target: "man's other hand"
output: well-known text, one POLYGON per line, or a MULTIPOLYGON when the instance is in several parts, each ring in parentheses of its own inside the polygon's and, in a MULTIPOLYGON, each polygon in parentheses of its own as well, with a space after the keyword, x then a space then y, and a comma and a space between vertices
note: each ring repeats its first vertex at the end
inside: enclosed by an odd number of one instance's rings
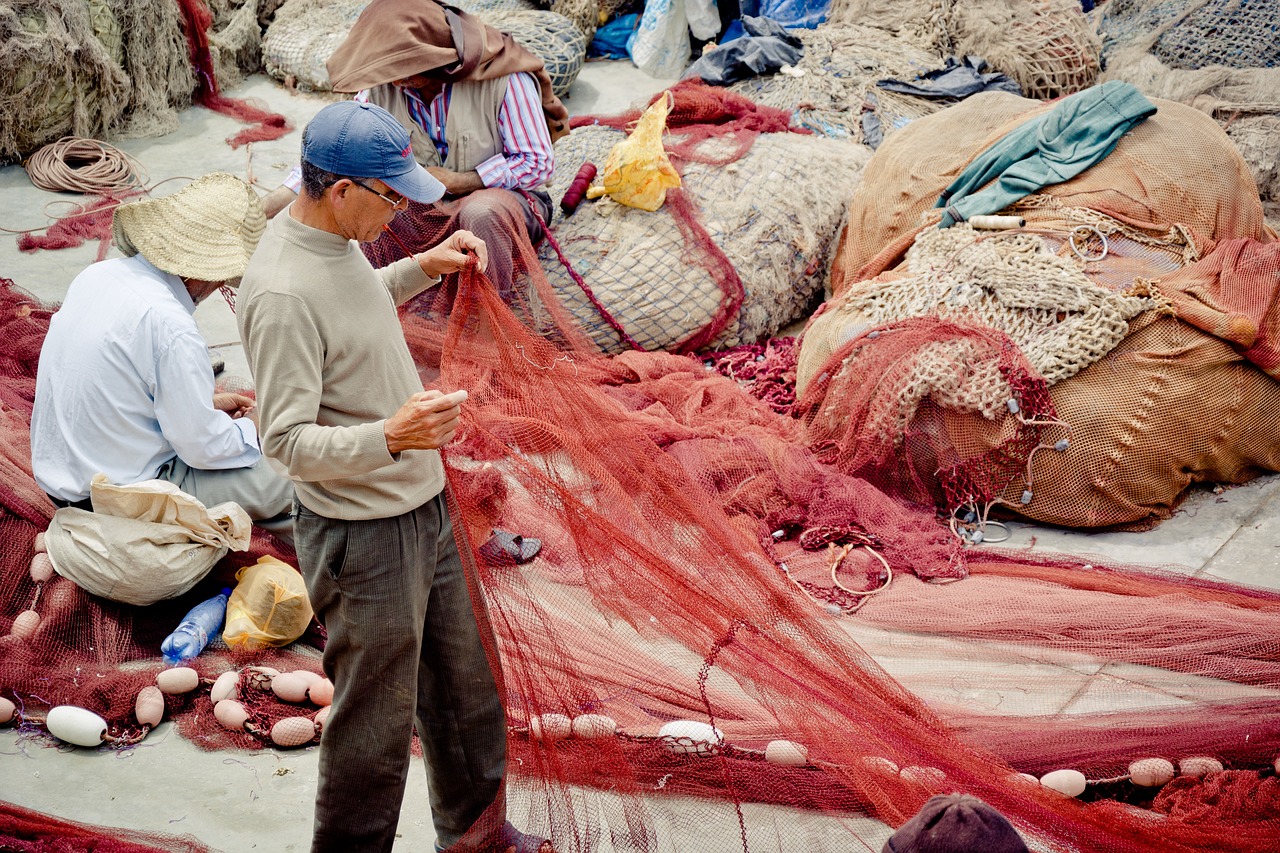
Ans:
POLYGON ((472 254, 476 258, 478 269, 483 273, 487 267, 487 247, 484 241, 468 231, 460 230, 452 233, 446 240, 434 247, 414 256, 427 275, 434 277, 464 269, 472 254))
POLYGON ((413 449, 438 449, 451 441, 459 425, 460 405, 466 398, 468 392, 460 390, 445 394, 437 390, 429 390, 414 395, 384 424, 384 433, 389 452, 394 454, 413 449))

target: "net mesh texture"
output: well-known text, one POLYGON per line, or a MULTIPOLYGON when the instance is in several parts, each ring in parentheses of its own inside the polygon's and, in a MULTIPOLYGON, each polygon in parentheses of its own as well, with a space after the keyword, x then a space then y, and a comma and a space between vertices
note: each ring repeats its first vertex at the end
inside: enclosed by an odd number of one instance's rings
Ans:
MULTIPOLYGON (((1266 711, 1280 685, 1280 651, 1275 628, 1280 595, 1158 572, 966 548, 929 509, 914 507, 822 460, 797 419, 782 416, 694 357, 631 351, 608 359, 568 321, 554 342, 532 333, 490 283, 470 269, 407 306, 402 326, 427 385, 470 391, 459 436, 445 451, 451 503, 469 577, 494 626, 510 732, 506 813, 518 827, 551 838, 559 850, 777 849, 802 830, 806 850, 876 848, 889 825, 900 825, 933 793, 961 789, 999 808, 1036 846, 1063 851, 1265 851, 1279 838, 1273 760, 1280 748, 1280 727, 1266 711), (1154 756, 1176 761, 1208 753, 1229 764, 1229 773, 1179 779, 1158 793, 1123 779, 1130 761, 1154 756), (1133 706, 1122 715, 1006 698, 1053 694, 1070 680, 1133 706), (497 527, 542 539, 542 552, 522 566, 484 555, 477 548, 497 527), (1096 781, 1084 798, 1074 800, 1015 774, 1072 766, 1096 781), (711 742, 660 736, 662 725, 679 718, 709 723, 723 734, 711 742), (1107 666, 1131 686, 1079 671, 1085 661, 1107 666), (800 744, 784 762, 772 741, 800 744)), ((0 637, 0 688, 32 728, 48 704, 72 701, 102 714, 120 739, 135 731, 133 696, 158 671, 154 649, 187 600, 144 611, 92 599, 61 578, 37 587, 29 573, 33 542, 51 510, 23 470, 31 378, 48 311, 7 288, 4 373, 6 489, 0 570, 1 631, 33 603, 41 621, 29 635, 0 637), (100 675, 87 690, 79 673, 100 675)), ((205 747, 261 745, 263 725, 300 708, 267 695, 255 700, 254 732, 219 729, 203 689, 165 701, 182 731, 205 747)), ((254 663, 297 670, 313 661, 304 648, 247 658, 214 649, 196 660, 203 677, 254 663)), ((1028 372, 1011 348, 1005 362, 1010 377, 1028 372)), ((243 560, 278 547, 261 534, 243 560)), ((532 250, 515 254, 526 273, 539 264, 532 250)))
MULTIPOLYGON (((906 503, 840 463, 804 420, 783 415, 695 357, 635 350, 606 358, 557 297, 514 215, 505 224, 513 280, 527 283, 513 298, 470 269, 405 307, 403 327, 427 387, 468 389, 462 430, 444 454, 455 524, 477 607, 494 625, 510 732, 506 811, 514 824, 552 839, 559 851, 631 850, 878 849, 886 824, 899 826, 933 793, 964 790, 996 806, 1037 848, 1068 851, 1270 851, 1280 838, 1280 787, 1272 764, 1280 750, 1280 725, 1271 711, 1280 688, 1279 595, 1160 571, 968 547, 925 505, 906 503), (1131 760, 1161 756, 1179 767, 1204 754, 1226 763, 1225 772, 1180 776, 1162 789, 1141 788, 1126 778, 1131 760), (478 548, 498 528, 542 539, 540 555, 521 566, 486 556, 478 548), (1081 799, 1068 798, 1020 775, 1074 767, 1093 781, 1081 799), (659 735, 662 725, 681 719, 709 723, 723 735, 708 742, 659 735), (1049 701, 1069 683, 1080 684, 1079 702, 1049 701), (547 335, 531 333, 527 320, 536 313, 547 335)), ((63 578, 37 582, 30 573, 36 539, 53 510, 31 478, 27 435, 37 355, 50 312, 7 283, 0 293, 0 466, 0 694, 19 707, 19 723, 34 731, 49 706, 69 701, 103 714, 119 747, 143 733, 133 714, 135 696, 161 669, 155 653, 164 634, 209 587, 145 610, 92 598, 63 578)), ((1190 118, 1181 124, 1182 147, 1151 139, 1142 157, 1204 168, 1158 189, 1179 201, 1182 241, 1200 254, 1228 233, 1263 238, 1260 210, 1209 201, 1249 175, 1237 160, 1214 162, 1190 118)), ((196 659, 205 686, 165 702, 181 731, 206 748, 261 746, 272 722, 312 711, 248 684, 251 729, 221 729, 209 715, 208 680, 231 668, 315 669, 315 631, 294 649, 248 655, 215 648, 196 659)), ((892 267, 913 240, 927 202, 907 192, 893 205, 863 185, 841 249, 842 290, 892 267)), ((916 320, 922 339, 955 341, 966 360, 987 354, 1033 418, 1059 416, 1044 381, 1002 332, 916 320)), ((1135 169, 1128 183, 1111 174, 1103 186, 1071 188, 1070 209, 1099 210, 1143 234, 1164 234, 1135 169)), ((969 121, 935 134, 903 177, 886 158, 885 180, 948 183, 964 162, 952 149, 990 137, 993 125, 969 121)), ((402 237, 429 245, 459 223, 447 205, 435 221, 402 214, 402 237)), ((292 557, 278 542, 258 532, 249 551, 221 563, 207 583, 219 585, 262 552, 292 557)), ((1010 465, 1045 436, 1033 425, 1007 445, 1010 465)), ((984 101, 997 119, 1011 120, 1035 105, 984 101)), ((369 247, 370 256, 400 257, 401 245, 392 238, 369 247)), ((9 832, 32 815, 6 810, 0 829, 9 832)), ((1135 238, 1133 254, 1170 255, 1135 238)))

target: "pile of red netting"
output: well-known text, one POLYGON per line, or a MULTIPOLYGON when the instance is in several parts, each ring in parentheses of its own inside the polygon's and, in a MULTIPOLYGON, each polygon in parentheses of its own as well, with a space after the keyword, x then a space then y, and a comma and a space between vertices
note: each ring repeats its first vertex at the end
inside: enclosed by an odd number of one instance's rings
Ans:
MULTIPOLYGON (((878 850, 888 824, 898 826, 934 793, 960 791, 981 797, 1009 817, 1035 848, 1062 851, 1271 851, 1280 847, 1280 786, 1273 763, 1280 752, 1280 595, 1147 569, 966 547, 931 510, 904 503, 840 468, 830 442, 818 442, 779 395, 745 387, 784 370, 735 372, 741 353, 703 360, 660 352, 602 357, 563 316, 514 209, 505 226, 516 293, 506 300, 472 269, 405 306, 403 328, 427 387, 468 390, 461 431, 445 452, 451 504, 480 617, 493 623, 510 731, 506 809, 513 823, 568 850, 878 850), (1226 769, 1145 789, 1126 779, 1133 761, 1157 757, 1185 770, 1195 756, 1217 759, 1226 769), (522 565, 477 549, 498 529, 541 540, 537 557, 522 565), (1067 797, 1027 777, 1068 767, 1092 781, 1081 798, 1067 797), (720 733, 711 742, 659 735, 673 720, 710 724, 720 733)), ((224 584, 235 567, 276 546, 264 535, 181 600, 141 609, 92 598, 61 577, 38 586, 29 575, 34 539, 53 511, 30 478, 27 430, 35 365, 49 311, 8 286, 0 294, 0 466, 0 634, 8 633, 20 611, 35 609, 40 621, 27 638, 0 637, 0 695, 18 705, 21 724, 34 730, 51 704, 74 703, 104 715, 121 744, 142 734, 133 718, 133 697, 160 669, 159 642, 192 603, 224 584)), ((207 685, 166 705, 183 733, 207 748, 259 745, 261 735, 221 729, 210 714, 207 685)), ((253 664, 315 669, 316 659, 297 650, 235 657, 215 648, 196 660, 204 678, 253 664)), ((454 224, 447 205, 441 217, 413 220, 399 238, 430 246, 454 224)), ((264 694, 250 701, 255 732, 300 709, 264 694)), ((1037 387, 1012 357, 1004 374, 1025 395, 1037 387)), ((393 240, 368 249, 383 261, 393 256, 393 240)))
MULTIPOLYGON (((862 849, 876 833, 861 815, 898 825, 935 792, 958 790, 980 796, 1008 815, 1025 835, 1057 850, 1273 851, 1280 836, 1280 802, 1272 763, 1280 749, 1280 717, 1272 711, 1280 678, 1280 596, 1149 571, 965 550, 932 513, 903 504, 819 461, 798 421, 776 412, 697 360, 658 352, 600 357, 565 327, 556 346, 530 332, 481 276, 466 273, 405 313, 405 332, 429 384, 470 391, 461 432, 446 453, 457 525, 496 634, 511 731, 507 810, 515 823, 554 839, 559 850, 786 849, 788 820, 754 808, 760 802, 805 810, 805 849, 862 849), (1108 714, 1028 703, 1001 713, 938 687, 966 677, 994 690, 1005 667, 1017 672, 1008 694, 1051 692, 1067 677, 1099 669, 1160 675, 1149 690, 1101 695, 1108 714), (1229 769, 1198 779, 1183 775, 1157 794, 1119 779, 1135 758, 1214 756, 1229 769), (539 557, 523 566, 480 559, 475 548, 496 528, 542 539, 539 557), (872 657, 890 635, 938 663, 894 679, 872 657), (1023 777, 1068 766, 1096 781, 1081 799, 1070 799, 1023 777), (658 737, 673 719, 711 723, 724 737, 711 747, 658 737), (609 717, 617 733, 558 738, 550 715, 609 717), (795 767, 766 761, 766 746, 777 739, 803 745, 808 761, 795 767), (951 638, 942 653, 932 636, 951 638)), ((10 288, 3 292, 4 503, 0 632, 31 606, 42 619, 31 637, 0 639, 0 694, 16 703, 32 728, 52 703, 75 703, 99 712, 123 740, 133 731, 132 696, 159 670, 158 643, 190 601, 142 609, 102 602, 57 577, 38 591, 28 573, 33 541, 50 512, 28 474, 26 426, 35 358, 49 314, 10 288)), ((218 729, 200 693, 168 700, 183 732, 205 746, 254 745, 259 739, 218 729)), ((207 652, 196 663, 205 677, 248 663, 307 666, 299 655, 245 658, 207 652)), ((264 698, 256 712, 264 722, 299 710, 264 698)))

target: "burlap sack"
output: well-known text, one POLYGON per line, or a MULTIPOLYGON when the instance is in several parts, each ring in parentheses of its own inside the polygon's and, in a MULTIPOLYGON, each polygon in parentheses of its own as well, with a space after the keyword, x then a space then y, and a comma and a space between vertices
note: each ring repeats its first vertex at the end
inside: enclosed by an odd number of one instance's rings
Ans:
POLYGON ((194 586, 229 550, 244 551, 249 545, 252 523, 245 510, 230 501, 210 508, 166 481, 152 480, 125 486, 111 485, 101 473, 92 482, 91 497, 95 512, 67 507, 56 511, 44 539, 56 572, 94 595, 129 604, 146 605, 182 594, 194 586))

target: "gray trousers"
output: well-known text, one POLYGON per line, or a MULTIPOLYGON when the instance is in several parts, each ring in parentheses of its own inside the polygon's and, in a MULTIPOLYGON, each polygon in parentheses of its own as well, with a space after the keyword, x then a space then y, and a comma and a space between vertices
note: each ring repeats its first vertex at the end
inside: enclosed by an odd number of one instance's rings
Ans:
POLYGON ((237 502, 244 509, 255 524, 269 531, 289 544, 293 544, 293 521, 289 514, 294 501, 294 489, 291 481, 275 470, 265 457, 252 467, 221 470, 194 469, 176 457, 161 467, 155 478, 174 484, 184 492, 197 498, 208 508, 227 501, 237 502))
POLYGON ((416 724, 424 752, 433 820, 439 845, 453 845, 497 797, 505 767, 506 739, 505 716, 472 607, 446 504, 442 494, 415 510, 396 517, 364 521, 343 521, 321 517, 294 503, 296 551, 315 614, 328 633, 322 666, 335 685, 334 701, 322 735, 312 851, 316 853, 359 853, 392 850, 410 762, 411 733, 416 724))

